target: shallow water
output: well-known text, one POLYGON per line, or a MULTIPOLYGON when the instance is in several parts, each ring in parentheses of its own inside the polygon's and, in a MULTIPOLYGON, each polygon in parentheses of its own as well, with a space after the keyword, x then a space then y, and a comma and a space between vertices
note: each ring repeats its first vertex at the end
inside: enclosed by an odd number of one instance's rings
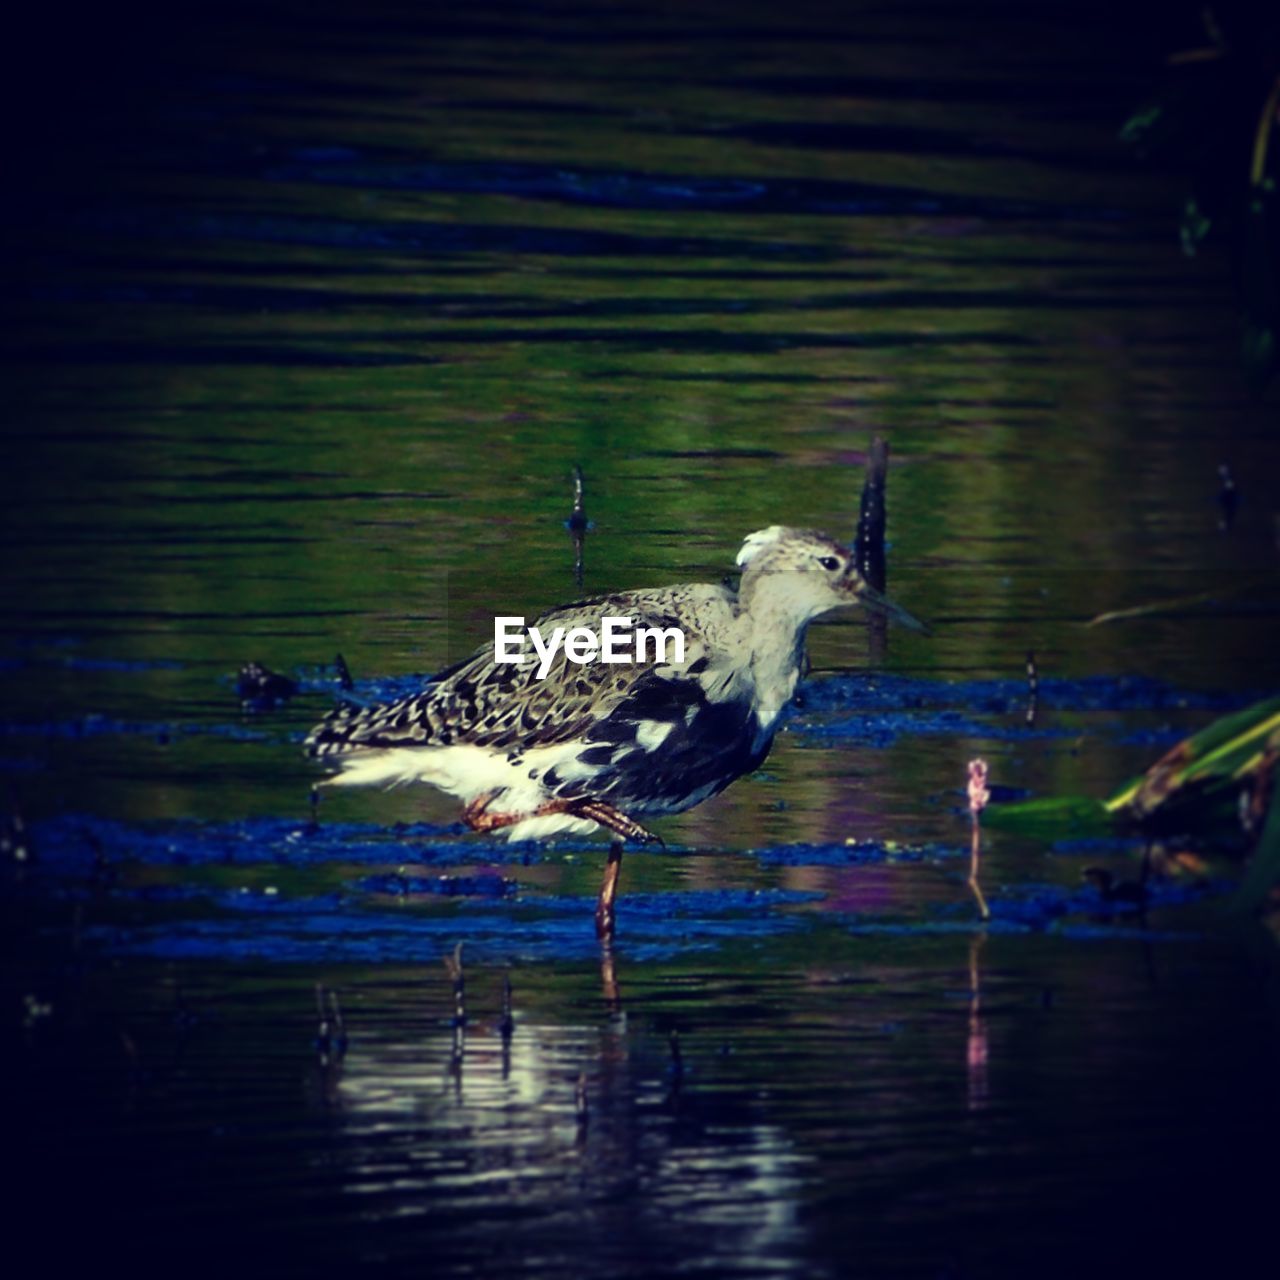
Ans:
POLYGON ((1114 135, 1174 39, 1080 5, 724 6, 704 0, 672 9, 475 5, 446 21, 391 7, 355 19, 337 7, 196 20, 159 55, 146 41, 74 84, 19 160, 22 193, 5 211, 6 448, 0 760, 34 860, 5 867, 7 1118, 24 1154, 24 1212, 80 1222, 44 1244, 83 1263, 103 1231, 142 1264, 206 1253, 301 1272, 372 1263, 442 1275, 979 1274, 1240 1262, 1264 1221, 1250 1156, 1275 1140, 1273 943, 1232 917, 1229 860, 1160 883, 1140 916, 1082 886, 1086 864, 1135 874, 1135 844, 986 837, 984 881, 994 918, 981 927, 966 888, 965 764, 983 754, 1001 795, 1108 792, 1193 728, 1276 687, 1275 402, 1243 391, 1228 263, 1176 253, 1177 180, 1135 166, 1114 135), (333 655, 346 655, 360 699, 393 696, 485 640, 494 611, 530 614, 578 593, 567 518, 573 464, 587 476, 582 591, 722 577, 746 531, 779 521, 850 535, 872 433, 891 440, 889 589, 936 632, 872 637, 856 616, 812 629, 812 675, 762 772, 662 828, 669 850, 626 855, 616 949, 602 956, 590 922, 604 848, 591 840, 535 849, 464 836, 444 798, 405 792, 327 796, 313 821, 301 737, 337 696, 333 655), (242 710, 234 676, 249 659, 291 675, 300 689, 284 706, 242 710), (1084 628, 1095 612, 1216 590, 1220 598, 1129 623, 1084 628), (317 1043, 316 983, 338 993, 349 1043, 317 1043), (469 1019, 460 1035, 442 958, 465 941, 469 1019), (1225 460, 1243 496, 1228 530, 1214 499, 1225 460), (1022 671, 1031 649, 1042 679, 1033 723, 1022 671), (513 1033, 499 1031, 503 974, 513 981, 513 1033))

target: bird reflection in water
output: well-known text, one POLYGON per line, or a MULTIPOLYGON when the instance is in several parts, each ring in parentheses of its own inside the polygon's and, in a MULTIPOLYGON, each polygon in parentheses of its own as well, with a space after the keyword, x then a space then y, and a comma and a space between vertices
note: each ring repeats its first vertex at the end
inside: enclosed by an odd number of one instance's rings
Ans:
POLYGON ((605 1006, 611 1013, 620 1013, 622 1008, 621 994, 618 982, 616 961, 611 940, 601 939, 600 953, 601 959, 600 969, 601 975, 602 994, 605 1006))
POLYGON ((570 974, 503 972, 467 966, 465 1035, 457 1021, 456 980, 452 968, 429 984, 425 998, 436 1011, 434 1025, 422 1034, 423 985, 411 980, 361 1035, 340 1079, 342 1139, 329 1147, 324 1159, 343 1161, 345 1179, 370 1216, 416 1232, 415 1221, 441 1256, 470 1258, 482 1273, 491 1248, 547 1247, 546 1233, 569 1206, 589 1217, 592 1237, 621 1264, 673 1270, 692 1239, 734 1258, 779 1256, 801 1247, 800 1196, 807 1161, 785 1130, 762 1115, 757 1081, 740 1081, 704 1043, 677 1033, 669 1014, 622 1008, 615 955, 605 948, 600 961, 613 972, 602 1002, 598 991, 577 998, 558 1016, 544 1007, 549 991, 574 980, 570 974), (501 1213, 508 1224, 502 1241, 473 1232, 477 1216, 501 1213), (636 1186, 648 1188, 637 1210, 636 1186))

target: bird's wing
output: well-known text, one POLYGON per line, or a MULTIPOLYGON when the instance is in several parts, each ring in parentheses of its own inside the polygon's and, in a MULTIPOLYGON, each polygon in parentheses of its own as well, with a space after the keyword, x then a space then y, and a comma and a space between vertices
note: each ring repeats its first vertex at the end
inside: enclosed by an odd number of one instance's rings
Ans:
POLYGON ((696 588, 622 593, 568 605, 541 616, 534 624, 546 640, 556 628, 590 627, 598 636, 602 617, 632 617, 635 628, 680 628, 685 636, 684 657, 677 662, 669 643, 664 662, 656 662, 652 644, 644 662, 607 663, 597 660, 580 664, 569 660, 561 644, 544 678, 537 678, 539 662, 533 657, 521 665, 496 662, 491 643, 438 677, 420 693, 391 703, 367 707, 345 704, 334 710, 307 738, 308 753, 322 760, 360 750, 469 744, 504 750, 523 745, 552 745, 580 738, 630 698, 642 696, 646 686, 666 686, 686 675, 695 680, 711 661, 706 624, 708 616, 728 617, 731 598, 719 588, 696 588))

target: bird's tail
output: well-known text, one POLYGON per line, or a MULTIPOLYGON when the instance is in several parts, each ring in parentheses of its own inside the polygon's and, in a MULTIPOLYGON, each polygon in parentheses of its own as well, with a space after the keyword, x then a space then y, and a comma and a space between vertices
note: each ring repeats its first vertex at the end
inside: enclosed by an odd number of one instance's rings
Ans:
POLYGON ((305 741, 305 750, 310 757, 324 761, 370 751, 449 745, 453 736, 449 728, 432 709, 432 691, 428 690, 393 702, 365 705, 347 701, 340 704, 312 729, 305 741))

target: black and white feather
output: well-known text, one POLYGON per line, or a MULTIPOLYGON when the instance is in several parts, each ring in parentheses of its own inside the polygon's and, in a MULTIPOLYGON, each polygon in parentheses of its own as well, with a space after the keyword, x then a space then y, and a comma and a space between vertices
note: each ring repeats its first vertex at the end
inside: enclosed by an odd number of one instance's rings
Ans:
POLYGON ((340 706, 312 731, 306 745, 311 756, 340 770, 330 783, 349 785, 427 782, 465 802, 470 820, 489 814, 488 827, 506 826, 511 840, 596 830, 600 824, 563 804, 597 800, 634 819, 683 811, 721 790, 763 761, 801 670, 806 626, 815 616, 859 600, 884 604, 859 578, 850 550, 819 533, 776 526, 748 536, 737 559, 743 574, 737 591, 719 585, 689 584, 601 596, 553 610, 535 621, 544 637, 556 627, 599 629, 604 616, 632 618, 634 627, 680 628, 686 637, 683 660, 577 664, 559 650, 545 678, 537 679, 535 662, 498 664, 491 645, 438 676, 417 695, 375 707, 340 706))

